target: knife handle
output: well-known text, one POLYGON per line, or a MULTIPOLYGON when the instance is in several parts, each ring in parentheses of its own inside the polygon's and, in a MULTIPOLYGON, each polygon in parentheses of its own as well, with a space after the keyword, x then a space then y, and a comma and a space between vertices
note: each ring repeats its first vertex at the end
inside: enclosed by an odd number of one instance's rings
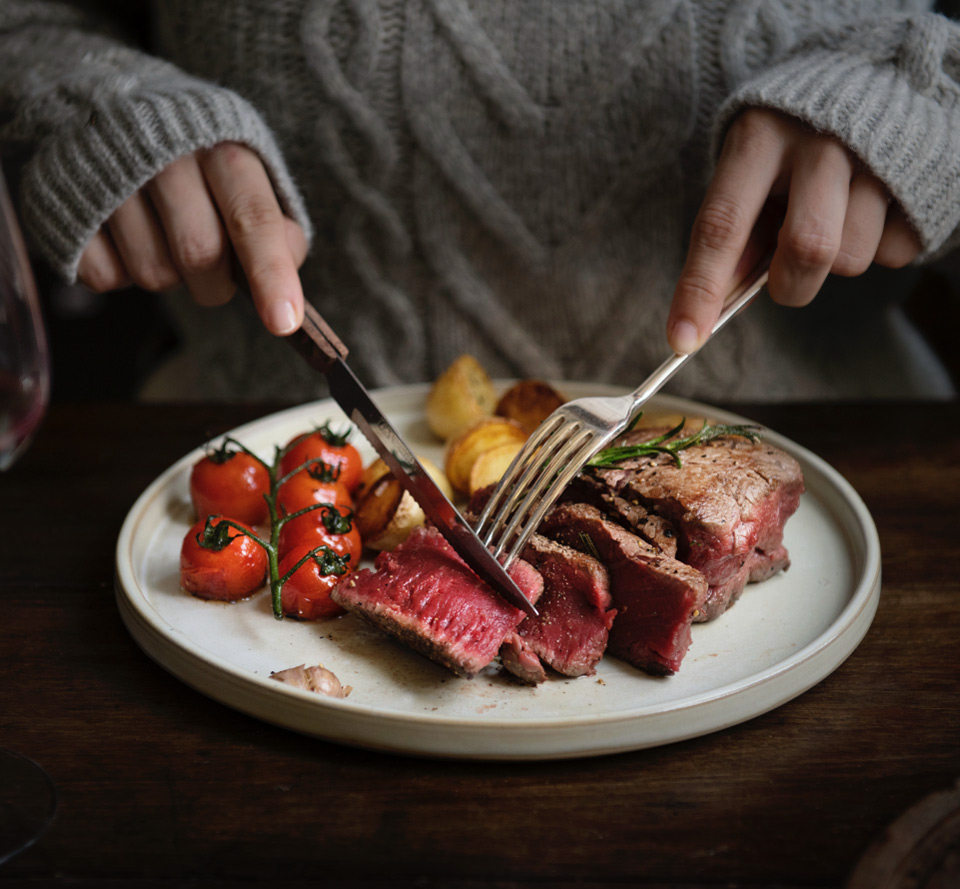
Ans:
POLYGON ((348 349, 321 315, 306 299, 304 305, 304 319, 301 327, 287 338, 290 343, 313 368, 321 372, 326 372, 337 360, 347 358, 348 349))
MULTIPOLYGON (((324 373, 340 359, 346 360, 348 349, 318 311, 305 298, 304 303, 304 317, 301 327, 285 338, 287 342, 316 370, 324 373)), ((244 273, 238 262, 234 262, 233 273, 238 284, 237 292, 254 302, 244 273)))

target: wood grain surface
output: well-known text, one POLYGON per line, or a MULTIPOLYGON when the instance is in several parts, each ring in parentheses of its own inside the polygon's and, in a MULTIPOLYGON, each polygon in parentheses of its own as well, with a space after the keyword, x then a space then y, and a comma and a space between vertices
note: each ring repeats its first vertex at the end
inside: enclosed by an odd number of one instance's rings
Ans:
POLYGON ((863 643, 837 671, 799 698, 743 725, 671 746, 601 758, 540 763, 476 763, 408 758, 336 746, 276 728, 211 701, 182 684, 142 654, 121 623, 114 600, 113 549, 124 517, 141 491, 164 469, 204 440, 271 411, 265 406, 54 405, 32 449, 0 481, 0 745, 31 757, 47 771, 58 792, 55 823, 35 845, 0 867, 0 885, 230 886, 260 882, 271 886, 466 887, 770 887, 844 887, 863 855, 895 820, 929 794, 952 789, 960 775, 960 569, 957 520, 960 489, 960 406, 950 404, 729 406, 809 448, 837 468, 861 494, 879 527, 883 556, 883 585, 878 614, 863 643))

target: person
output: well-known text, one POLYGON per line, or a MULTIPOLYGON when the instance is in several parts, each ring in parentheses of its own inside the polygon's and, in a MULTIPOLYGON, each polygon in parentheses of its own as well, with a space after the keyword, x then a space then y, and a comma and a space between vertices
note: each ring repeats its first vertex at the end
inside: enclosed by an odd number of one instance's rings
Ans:
POLYGON ((953 384, 901 310, 918 264, 949 253, 960 239, 960 31, 955 23, 920 0, 812 4, 798 0, 594 0, 590 3, 494 0, 253 0, 245 3, 175 0, 152 4, 142 46, 80 3, 0 1, 0 144, 27 155, 18 186, 24 225, 32 248, 64 278, 103 292, 131 285, 166 293, 185 346, 146 386, 143 397, 300 400, 324 394, 323 384, 282 342, 299 325, 305 293, 351 348, 350 361, 366 383, 377 386, 432 379, 459 354, 470 351, 496 376, 532 376, 636 384, 672 350, 691 351, 704 343, 732 277, 747 258, 773 245, 768 294, 724 329, 670 384, 668 391, 714 401, 861 397, 953 397, 953 384))

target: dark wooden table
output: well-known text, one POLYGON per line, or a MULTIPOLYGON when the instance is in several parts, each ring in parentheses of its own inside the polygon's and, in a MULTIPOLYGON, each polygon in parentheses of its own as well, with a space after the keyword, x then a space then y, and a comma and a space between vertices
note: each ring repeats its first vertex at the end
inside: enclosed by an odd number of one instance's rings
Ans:
POLYGON ((187 688, 144 655, 123 627, 114 600, 112 557, 121 523, 139 493, 166 467, 210 436, 268 412, 266 407, 54 405, 32 449, 0 481, 0 746, 28 755, 44 767, 57 789, 58 807, 53 825, 35 845, 0 867, 0 885, 224 886, 258 881, 272 886, 327 885, 486 887, 843 887, 868 848, 900 814, 933 792, 951 789, 960 775, 960 405, 731 406, 815 451, 843 473, 864 498, 879 528, 883 554, 883 588, 878 614, 863 643, 838 670, 801 697, 743 725, 671 746, 595 759, 534 763, 482 763, 425 760, 352 749, 306 738, 235 712, 187 688))

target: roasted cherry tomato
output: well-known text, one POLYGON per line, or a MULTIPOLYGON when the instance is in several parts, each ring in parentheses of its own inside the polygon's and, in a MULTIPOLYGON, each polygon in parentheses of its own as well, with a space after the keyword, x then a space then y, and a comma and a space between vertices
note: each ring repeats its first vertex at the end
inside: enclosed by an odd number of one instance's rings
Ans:
POLYGON ((339 479, 348 492, 353 493, 359 483, 363 468, 361 456, 355 447, 349 443, 350 430, 344 433, 335 433, 330 427, 328 423, 313 432, 297 436, 287 445, 289 449, 282 458, 280 467, 281 475, 285 475, 311 459, 318 458, 331 467, 339 467, 339 479))
MULTIPOLYGON (((343 608, 329 596, 341 577, 350 572, 346 561, 328 548, 323 548, 307 559, 283 584, 281 595, 282 610, 285 615, 303 620, 313 620, 333 617, 344 612, 343 608)), ((281 579, 303 558, 314 549, 308 545, 293 548, 281 561, 279 571, 281 579)))
POLYGON ((180 582, 183 589, 200 598, 233 601, 248 597, 264 585, 268 567, 268 559, 265 549, 251 537, 252 529, 242 523, 237 522, 247 533, 234 527, 219 516, 211 516, 196 523, 187 534, 182 543, 180 561, 180 582))
POLYGON ((280 516, 290 515, 299 510, 318 504, 331 504, 353 507, 352 498, 348 491, 339 481, 338 473, 326 464, 317 463, 294 475, 280 486, 277 496, 277 509, 280 516))
POLYGON ((353 511, 347 506, 330 504, 307 513, 284 524, 280 531, 278 548, 281 560, 292 549, 301 545, 311 547, 327 546, 339 555, 349 557, 348 567, 355 568, 360 560, 362 552, 362 539, 353 517, 353 511))
POLYGON ((263 464, 245 452, 231 449, 225 441, 218 449, 209 453, 195 464, 191 472, 189 484, 190 496, 197 516, 203 520, 209 515, 223 515, 249 525, 264 524, 270 513, 264 495, 269 493, 270 481, 268 470, 263 464))

